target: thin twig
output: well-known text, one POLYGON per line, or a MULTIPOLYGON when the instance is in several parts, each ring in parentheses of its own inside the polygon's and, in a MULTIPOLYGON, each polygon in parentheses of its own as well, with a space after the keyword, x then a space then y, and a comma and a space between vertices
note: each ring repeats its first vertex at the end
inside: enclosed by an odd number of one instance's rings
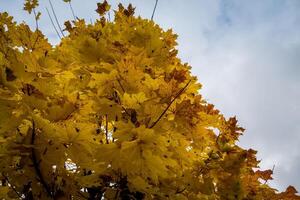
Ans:
POLYGON ((151 18, 152 21, 157 7, 158 1, 159 0, 156 0, 155 4, 151 18))
POLYGON ((38 24, 37 15, 35 9, 33 9, 33 11, 35 18, 36 26, 36 30, 40 29, 39 28, 38 24))
POLYGON ((172 104, 180 95, 188 86, 191 81, 191 79, 176 95, 171 101, 165 109, 158 118, 149 128, 153 128, 160 120, 172 104))
MULTIPOLYGON (((274 174, 275 164, 274 164, 271 171, 272 171, 272 174, 274 174)), ((268 180, 265 180, 264 184, 267 184, 268 180)))
MULTIPOLYGON (((48 195, 48 196, 53 198, 53 195, 42 174, 39 167, 39 161, 37 159, 35 149, 36 148, 32 147, 32 160, 35 171, 36 174, 39 180, 46 191, 48 195)), ((31 145, 34 146, 35 138, 35 123, 32 119, 32 130, 31 145)))
POLYGON ((71 1, 69 1, 69 5, 74 19, 76 22, 76 17, 72 6, 71 1))
POLYGON ((60 31, 63 37, 65 37, 65 36, 60 25, 56 14, 53 6, 51 0, 49 0, 49 1, 51 8, 53 14, 55 18, 55 20, 60 31))
POLYGON ((272 172, 274 175, 275 164, 274 164, 272 168, 272 172))
MULTIPOLYGON (((120 80, 121 79, 121 76, 119 80, 119 78, 117 78, 118 85, 119 83, 121 90, 122 88, 123 93, 125 93, 126 92, 120 80)), ((121 105, 121 102, 120 104, 122 108, 128 116, 132 116, 131 115, 124 106, 121 105)))
POLYGON ((108 135, 108 118, 107 114, 105 115, 106 119, 106 126, 105 130, 106 128, 105 132, 106 140, 106 144, 109 144, 108 135))
POLYGON ((122 107, 123 111, 130 117, 131 117, 131 115, 123 105, 122 107))
POLYGON ((123 92, 125 93, 125 90, 122 84, 121 83, 119 78, 117 78, 117 82, 118 82, 123 92))
POLYGON ((5 179, 8 184, 9 184, 12 189, 17 195, 18 197, 22 199, 22 197, 17 191, 14 187, 9 181, 8 177, 6 176, 2 173, 2 175, 5 179))
POLYGON ((47 7, 46 8, 47 12, 53 27, 54 27, 55 30, 60 40, 61 39, 62 39, 54 23, 49 11, 47 7))

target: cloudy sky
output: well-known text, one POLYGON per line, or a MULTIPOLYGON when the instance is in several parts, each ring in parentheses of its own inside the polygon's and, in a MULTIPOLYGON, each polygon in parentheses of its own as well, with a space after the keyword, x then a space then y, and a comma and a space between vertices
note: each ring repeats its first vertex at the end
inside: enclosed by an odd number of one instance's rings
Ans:
MULTIPOLYGON (((246 128, 246 132, 240 139, 240 146, 257 149, 262 169, 272 168, 275 164, 274 180, 269 183, 281 191, 291 184, 300 190, 300 72, 300 0, 253 0, 249 1, 233 0, 159 0, 154 20, 165 29, 172 28, 179 36, 179 55, 183 62, 187 62, 193 67, 192 71, 203 85, 202 93, 205 98, 223 112, 226 117, 236 115, 241 125, 246 128)), ((25 21, 34 27, 33 17, 26 14, 22 9, 22 0, 0 0, 0 12, 7 11, 18 21, 25 21)), ((98 14, 94 12, 97 0, 73 0, 73 7, 77 16, 89 21, 95 19, 98 14)), ((39 9, 44 13, 40 23, 40 27, 54 45, 59 41, 46 13, 45 7, 50 8, 48 1, 42 0, 39 9)), ((150 19, 155 0, 130 0, 136 7, 136 14, 150 19)), ((62 0, 52 0, 59 20, 62 25, 64 20, 73 18, 70 9, 62 0)), ((109 0, 115 9, 118 2, 128 4, 129 0, 124 1, 109 0)))

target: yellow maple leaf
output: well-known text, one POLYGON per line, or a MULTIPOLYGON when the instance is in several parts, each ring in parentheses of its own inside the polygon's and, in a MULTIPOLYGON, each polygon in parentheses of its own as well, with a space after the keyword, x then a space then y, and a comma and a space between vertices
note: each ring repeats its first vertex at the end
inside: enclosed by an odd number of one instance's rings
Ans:
POLYGON ((33 9, 34 9, 39 5, 38 0, 25 0, 24 7, 23 9, 26 10, 30 15, 33 9))
POLYGON ((144 92, 138 92, 140 93, 135 93, 131 94, 125 93, 121 99, 122 103, 126 108, 130 108, 137 109, 141 107, 142 103, 144 103, 147 99, 148 101, 148 99, 145 94, 144 92))

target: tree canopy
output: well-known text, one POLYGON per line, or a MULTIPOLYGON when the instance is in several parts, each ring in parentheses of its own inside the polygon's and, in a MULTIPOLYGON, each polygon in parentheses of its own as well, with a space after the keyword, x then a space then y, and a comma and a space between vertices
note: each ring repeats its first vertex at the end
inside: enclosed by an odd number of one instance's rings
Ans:
MULTIPOLYGON (((295 188, 290 185, 285 192, 280 193, 266 184, 272 177, 273 170, 260 170, 254 149, 244 149, 235 144, 245 129, 239 126, 235 117, 227 119, 211 104, 205 101, 199 92, 201 85, 191 73, 191 66, 181 62, 177 55, 176 42, 177 35, 170 30, 165 31, 151 20, 134 16, 134 7, 130 4, 127 8, 120 4, 112 22, 105 17, 111 6, 106 1, 97 4, 98 19, 93 23, 88 23, 81 19, 65 22, 65 29, 68 33, 57 46, 52 46, 38 27, 33 31, 25 22, 17 24, 9 14, 5 12, 0 14, 0 199, 146 199, 233 200, 237 199, 252 200, 270 199, 275 200, 295 200, 300 199, 295 188)), ((33 14, 38 22, 40 14, 34 11, 38 4, 38 0, 25 0, 24 9, 33 14)))

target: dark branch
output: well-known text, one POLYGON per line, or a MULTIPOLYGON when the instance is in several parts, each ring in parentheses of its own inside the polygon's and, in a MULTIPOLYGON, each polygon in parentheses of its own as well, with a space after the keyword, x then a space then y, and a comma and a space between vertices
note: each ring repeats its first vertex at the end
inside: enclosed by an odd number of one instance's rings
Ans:
MULTIPOLYGON (((32 160, 35 172, 38 178, 48 195, 49 196, 53 198, 55 198, 54 197, 50 189, 41 173, 39 166, 39 162, 36 155, 35 149, 36 148, 32 147, 32 160)), ((32 130, 31 145, 34 146, 35 138, 35 123, 32 119, 32 130)))
POLYGON ((60 25, 56 14, 53 6, 51 0, 49 0, 50 6, 53 14, 58 27, 63 37, 65 37, 65 36, 60 25))
POLYGON ((274 164, 272 168, 272 172, 274 175, 275 164, 274 164))
POLYGON ((158 1, 159 0, 156 0, 155 4, 151 18, 152 21, 157 7, 158 1))
POLYGON ((51 23, 55 30, 60 40, 61 39, 62 39, 54 23, 49 11, 46 6, 46 10, 50 19, 51 23))
POLYGON ((174 99, 170 101, 168 105, 158 118, 149 128, 153 128, 160 120, 164 115, 172 104, 181 94, 188 86, 190 84, 191 80, 176 94, 177 95, 173 98, 174 99))
POLYGON ((108 135, 108 118, 107 114, 105 115, 106 117, 105 121, 106 119, 106 125, 105 130, 106 128, 105 132, 106 140, 106 144, 109 144, 108 135))
POLYGON ((71 1, 69 1, 69 5, 74 19, 74 21, 76 21, 76 17, 72 6, 71 1))
POLYGON ((125 92, 125 90, 122 84, 121 83, 119 78, 118 77, 117 81, 119 84, 123 92, 125 92))
MULTIPOLYGON (((274 174, 275 164, 274 164, 271 171, 272 171, 272 174, 274 174)), ((267 184, 268 180, 265 180, 264 184, 267 184)))
POLYGON ((130 117, 131 115, 123 105, 122 107, 123 111, 130 117))
MULTIPOLYGON (((114 125, 113 129, 113 133, 115 133, 117 131, 117 127, 114 125)), ((118 116, 116 114, 115 118, 115 122, 119 121, 118 120, 118 116)), ((112 138, 112 142, 114 143, 115 142, 115 138, 112 138)))
POLYGON ((17 191, 14 187, 9 181, 8 177, 6 176, 2 173, 2 175, 5 179, 5 181, 9 184, 12 189, 17 195, 18 197, 22 199, 22 197, 17 191))
POLYGON ((35 9, 33 9, 33 11, 35 18, 36 28, 38 31, 39 27, 38 24, 37 15, 35 9))
MULTIPOLYGON (((131 117, 131 115, 128 111, 124 106, 122 106, 121 102, 119 102, 119 106, 120 104, 122 108, 125 113, 130 117, 131 117)), ((126 92, 119 78, 117 78, 117 81, 120 87, 124 93, 126 92)))

